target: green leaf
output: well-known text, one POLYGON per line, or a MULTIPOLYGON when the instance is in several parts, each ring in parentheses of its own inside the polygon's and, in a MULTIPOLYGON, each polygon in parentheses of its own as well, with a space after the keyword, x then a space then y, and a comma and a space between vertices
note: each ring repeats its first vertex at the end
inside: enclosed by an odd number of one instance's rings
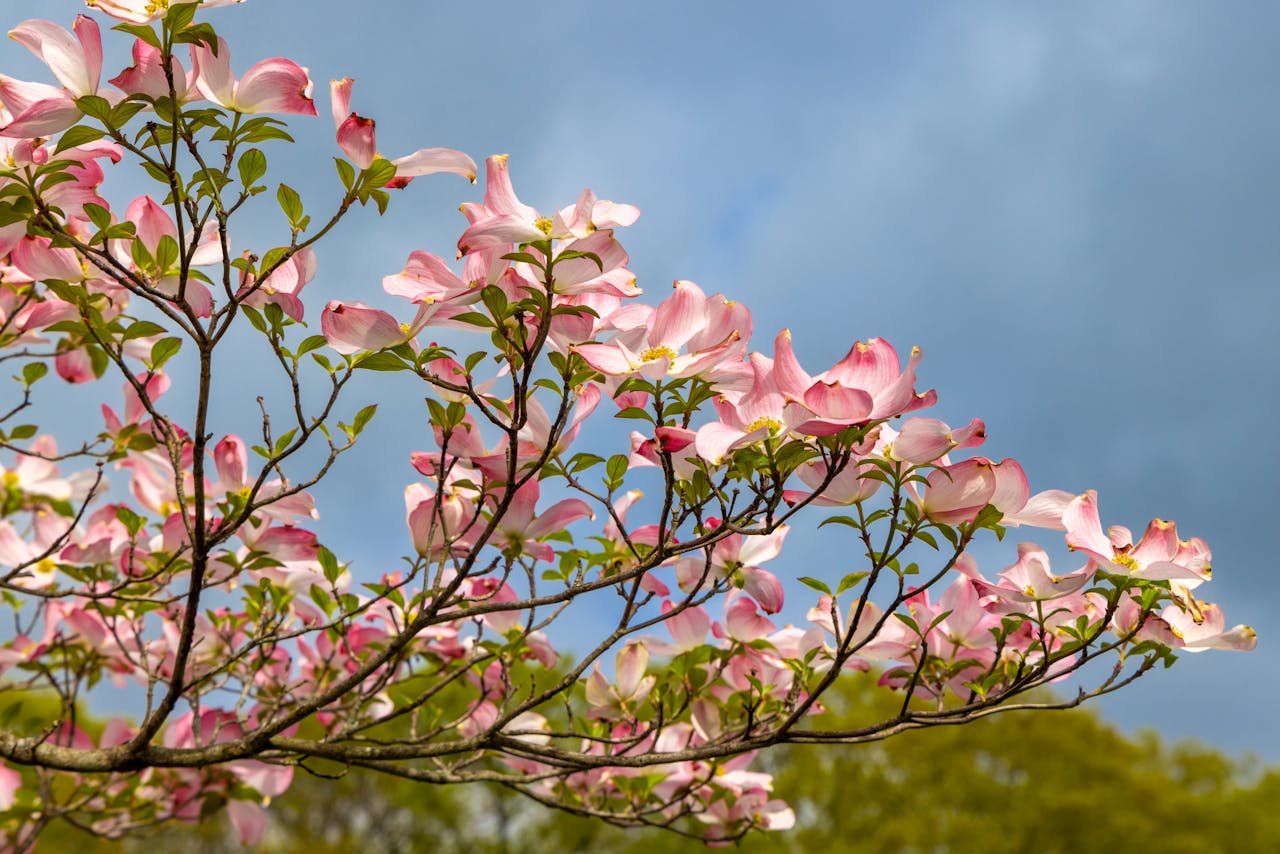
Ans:
POLYGON ((155 262, 147 248, 140 239, 134 239, 130 247, 131 259, 138 268, 143 269, 151 268, 155 262))
POLYGON ((15 427, 9 431, 9 438, 17 440, 25 440, 34 437, 38 431, 37 425, 31 424, 24 424, 15 427))
POLYGON ((212 25, 206 22, 202 22, 191 25, 181 32, 175 34, 173 38, 174 43, 197 44, 206 44, 216 56, 218 48, 218 39, 212 25))
POLYGON ((244 152, 241 156, 238 163, 238 169, 241 183, 247 189, 251 187, 262 177, 267 173, 267 160, 261 149, 251 148, 244 152))
POLYGON ((42 362, 31 362, 23 366, 22 371, 23 380, 26 386, 31 386, 45 376, 48 372, 48 366, 42 362))
POLYGON ((297 432, 296 428, 288 431, 277 439, 274 446, 274 454, 278 456, 287 449, 292 442, 297 432))
POLYGON ((83 205, 86 214, 97 229, 101 231, 109 227, 111 223, 111 214, 108 208, 89 202, 83 205))
POLYGON ((559 253, 555 258, 555 262, 584 258, 592 260, 603 273, 604 269, 602 259, 594 253, 571 250, 559 253))
POLYGON ((629 466, 629 461, 627 455, 617 454, 611 456, 606 463, 606 484, 611 491, 616 489, 621 485, 629 466))
POLYGON ((654 418, 647 410, 637 407, 626 407, 619 411, 615 416, 617 418, 645 420, 654 423, 654 418))
POLYGON ((377 404, 371 404, 362 408, 356 415, 352 424, 352 430, 354 434, 360 433, 373 417, 377 409, 377 404))
POLYGON ((832 592, 827 584, 817 579, 806 576, 796 579, 801 583, 814 590, 827 595, 832 595, 832 592))
POLYGON ((274 125, 263 124, 256 126, 250 130, 242 132, 241 139, 246 142, 255 143, 273 140, 282 140, 288 142, 294 142, 292 136, 282 129, 274 125))
POLYGON ((108 123, 112 108, 110 103, 104 98, 92 94, 75 99, 76 106, 86 115, 104 123, 108 123))
POLYGON ((144 101, 132 99, 121 102, 113 108, 108 120, 109 125, 115 128, 122 128, 138 113, 149 105, 144 101))
POLYGON ((318 550, 317 559, 321 566, 325 579, 331 584, 335 583, 341 574, 341 567, 333 553, 326 547, 320 546, 318 550))
POLYGON ((462 322, 483 328, 488 328, 493 326, 492 320, 487 316, 478 312, 466 312, 450 318, 454 321, 462 322))
POLYGON ((143 518, 124 505, 118 505, 116 508, 116 517, 125 527, 131 536, 136 536, 143 526, 145 522, 143 518))
POLYGON ((199 3, 183 3, 170 6, 164 17, 164 23, 173 31, 179 31, 188 27, 194 19, 199 3))
POLYGON ((526 263, 541 268, 543 267, 543 260, 527 252, 511 252, 500 257, 504 260, 526 263))
POLYGON ((255 308, 245 305, 241 305, 241 310, 255 328, 260 332, 266 333, 266 323, 261 313, 255 308))
POLYGON ((55 153, 60 153, 69 149, 101 139, 105 134, 103 130, 84 125, 78 125, 67 130, 61 135, 55 148, 55 153))
POLYGON ((296 227, 304 214, 302 202, 297 192, 288 185, 281 183, 277 192, 277 199, 290 224, 296 227))
POLYGON ((132 35, 159 50, 162 46, 159 37, 152 27, 140 24, 122 23, 112 27, 113 30, 123 32, 132 35))
POLYGON ((345 189, 350 190, 354 184, 356 177, 356 173, 355 169, 349 162, 344 159, 335 157, 334 159, 339 177, 345 189))
POLYGON ((355 367, 368 370, 381 371, 399 371, 413 368, 408 365, 399 357, 389 352, 370 352, 356 362, 355 367))
POLYGON ((160 339, 152 348, 150 358, 150 365, 151 369, 157 369, 178 353, 182 345, 181 339, 174 337, 160 339))
POLYGON ((166 234, 161 236, 157 246, 156 255, 156 262, 158 270, 162 275, 175 269, 180 256, 180 249, 176 239, 170 235, 166 234))
POLYGON ((136 339, 166 333, 166 328, 154 322, 142 320, 131 324, 125 331, 121 339, 127 341, 136 339))
POLYGON ((396 176, 396 168, 394 164, 382 157, 377 157, 371 165, 362 173, 361 182, 361 188, 366 192, 371 193, 375 190, 382 188, 396 176))
POLYGON ((869 576, 869 572, 862 571, 850 573, 841 579, 836 591, 836 596, 853 587, 869 576))
POLYGON ((327 345, 327 339, 322 335, 312 335, 303 340, 295 352, 296 357, 300 357, 314 350, 318 349, 327 345))
POLYGON ((482 289, 481 294, 482 301, 492 317, 496 320, 502 321, 507 316, 508 302, 505 294, 498 286, 490 285, 482 289))

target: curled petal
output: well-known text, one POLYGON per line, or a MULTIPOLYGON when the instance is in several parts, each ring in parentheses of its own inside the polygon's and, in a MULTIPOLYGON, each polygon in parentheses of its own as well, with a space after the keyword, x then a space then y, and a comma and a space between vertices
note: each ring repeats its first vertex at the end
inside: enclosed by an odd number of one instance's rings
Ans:
POLYGON ((430 148, 419 150, 411 154, 391 161, 396 168, 396 176, 388 186, 402 187, 415 177, 442 172, 446 172, 460 175, 475 183, 477 168, 474 160, 462 152, 446 148, 430 148))
POLYGON ((337 128, 337 141, 339 146, 350 161, 360 170, 369 169, 376 157, 376 142, 375 121, 352 113, 337 128))
POLYGON ((386 312, 371 308, 359 302, 345 303, 335 300, 328 303, 321 317, 322 331, 330 346, 339 353, 347 355, 364 350, 380 350, 403 342, 406 338, 406 333, 391 315, 386 312))
POLYGON ((236 85, 235 98, 235 110, 244 113, 283 113, 316 116, 316 110, 311 96, 312 84, 307 69, 285 58, 271 58, 258 63, 251 67, 236 85))

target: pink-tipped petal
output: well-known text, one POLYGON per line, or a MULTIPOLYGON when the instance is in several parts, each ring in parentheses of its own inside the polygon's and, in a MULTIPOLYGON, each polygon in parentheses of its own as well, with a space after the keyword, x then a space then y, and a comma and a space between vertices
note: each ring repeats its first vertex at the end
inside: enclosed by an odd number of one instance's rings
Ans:
POLYGON ((376 158, 376 136, 375 121, 352 113, 337 128, 337 142, 342 151, 356 168, 362 171, 369 168, 376 158))
POLYGON ((307 69, 287 59, 278 57, 261 61, 250 68, 236 85, 234 109, 243 113, 283 113, 316 116, 316 110, 311 98, 312 84, 307 69))
POLYGON ((345 303, 335 300, 328 303, 321 317, 322 332, 333 349, 346 356, 363 350, 379 350, 404 342, 406 335, 394 318, 386 312, 371 308, 359 302, 345 303))
POLYGON ((352 88, 354 82, 352 78, 347 77, 339 80, 334 80, 330 82, 331 107, 335 128, 338 129, 350 113, 350 104, 352 88))
POLYGON ((396 159, 391 162, 396 168, 396 176, 391 184, 401 186, 416 177, 443 172, 457 174, 474 183, 477 175, 477 168, 473 159, 462 152, 446 148, 426 148, 396 159))

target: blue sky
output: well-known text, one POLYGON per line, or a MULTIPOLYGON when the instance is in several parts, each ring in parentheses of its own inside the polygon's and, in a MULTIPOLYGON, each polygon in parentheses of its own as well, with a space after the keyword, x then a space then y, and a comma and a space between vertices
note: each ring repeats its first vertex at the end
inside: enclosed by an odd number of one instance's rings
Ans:
MULTIPOLYGON (((571 202, 583 186, 641 207, 643 218, 622 236, 641 286, 657 299, 677 277, 744 301, 755 310, 758 348, 789 326, 805 366, 818 371, 842 356, 853 340, 883 335, 901 349, 923 346, 922 382, 940 390, 938 416, 957 424, 981 416, 988 425, 987 455, 1021 459, 1035 488, 1098 489, 1105 521, 1140 530, 1153 515, 1177 520, 1183 536, 1202 535, 1214 549, 1215 581, 1202 592, 1262 637, 1257 653, 1194 655, 1101 704, 1109 719, 1280 760, 1275 603, 1280 596, 1270 545, 1278 470, 1273 448, 1280 369, 1280 240, 1280 114, 1275 109, 1280 8, 1271 3, 1173 4, 1151 2, 903 4, 644 3, 452 4, 381 1, 376 14, 330 0, 253 0, 209 16, 231 43, 235 69, 280 52, 309 67, 322 96, 331 77, 356 78, 354 109, 378 120, 379 147, 391 157, 428 145, 462 148, 477 158, 508 151, 518 193, 542 210, 571 202)), ((359 216, 322 250, 309 310, 336 296, 384 303, 378 282, 417 247, 448 256, 462 222, 455 207, 480 193, 450 175, 420 180, 398 197, 389 217, 359 216)), ((328 539, 357 559, 388 561, 386 550, 361 532, 402 524, 401 488, 411 475, 399 451, 424 446, 420 392, 374 377, 360 394, 392 407, 322 498, 328 539)), ((298 134, 304 145, 273 163, 312 202, 332 197, 332 126, 323 115, 298 134)), ((840 544, 827 534, 791 544, 780 574, 802 574, 839 554, 840 544)), ((68 24, 80 3, 44 0, 28 11, 68 24)), ((0 56, 13 75, 44 79, 12 42, 0 56)))

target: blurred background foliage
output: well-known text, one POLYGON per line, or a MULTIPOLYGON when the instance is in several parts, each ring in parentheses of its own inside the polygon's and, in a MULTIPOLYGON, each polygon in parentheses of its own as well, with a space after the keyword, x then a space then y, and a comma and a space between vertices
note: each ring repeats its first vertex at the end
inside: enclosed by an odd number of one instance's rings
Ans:
MULTIPOLYGON (((776 776, 776 793, 790 802, 798 814, 797 828, 787 833, 757 834, 740 844, 744 851, 978 852, 982 854, 1108 851, 1123 845, 1170 854, 1280 850, 1280 772, 1191 743, 1166 744, 1152 731, 1126 737, 1086 708, 1063 712, 1019 712, 997 715, 969 725, 910 732, 878 743, 845 748, 793 746, 771 752, 763 762, 776 776)), ((549 810, 500 788, 430 786, 357 770, 329 780, 299 772, 291 789, 270 804, 270 829, 259 851, 277 854, 450 851, 502 854, 549 851, 600 854, 706 850, 701 843, 656 830, 625 830, 549 810)), ((162 854, 217 854, 242 850, 221 815, 195 827, 171 823, 120 843, 97 839, 63 822, 50 827, 41 840, 40 851, 162 854)), ((830 728, 896 712, 894 697, 874 688, 873 677, 851 674, 833 696, 822 725, 830 728)))

